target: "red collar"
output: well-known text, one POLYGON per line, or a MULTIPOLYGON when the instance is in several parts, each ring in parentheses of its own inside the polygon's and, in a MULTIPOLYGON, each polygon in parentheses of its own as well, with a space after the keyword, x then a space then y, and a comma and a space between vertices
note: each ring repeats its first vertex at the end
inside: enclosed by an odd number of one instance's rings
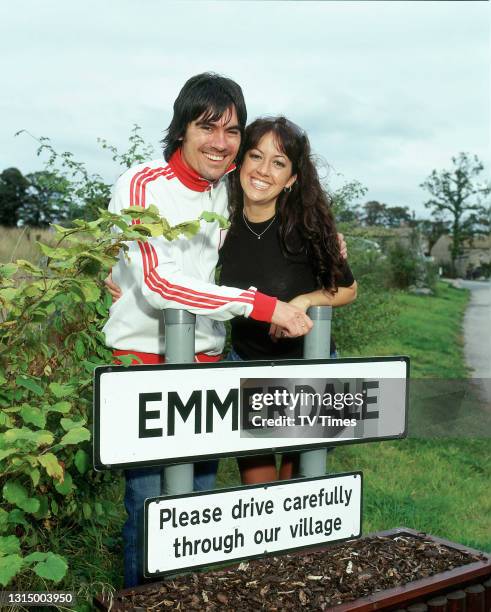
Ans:
MULTIPOLYGON (((206 179, 199 176, 197 172, 185 164, 182 158, 180 147, 174 152, 169 160, 169 163, 174 173, 184 186, 194 191, 203 192, 209 190, 211 186, 216 184, 218 181, 212 183, 206 179)), ((235 164, 232 163, 225 173, 227 174, 236 168, 235 164)))

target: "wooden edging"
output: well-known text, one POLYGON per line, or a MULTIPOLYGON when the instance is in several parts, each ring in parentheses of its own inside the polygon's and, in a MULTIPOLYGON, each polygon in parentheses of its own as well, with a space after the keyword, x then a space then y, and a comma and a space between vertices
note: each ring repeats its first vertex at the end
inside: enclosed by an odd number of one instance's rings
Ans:
MULTIPOLYGON (((480 557, 482 559, 429 577, 414 581, 402 586, 384 590, 362 598, 332 607, 333 612, 371 612, 377 610, 386 610, 400 604, 407 604, 424 598, 429 595, 434 596, 453 587, 464 586, 484 576, 491 576, 491 555, 482 552, 457 543, 408 528, 402 527, 365 535, 361 539, 410 535, 465 553, 480 557)), ((149 590, 153 590, 165 585, 165 581, 158 581, 123 590, 116 592, 111 602, 101 594, 94 597, 94 603, 97 609, 118 612, 128 608, 122 607, 117 599, 128 596, 142 594, 149 590)), ((328 551, 332 545, 309 548, 308 552, 328 551)), ((308 551, 298 550, 287 554, 297 556, 301 556, 308 551)), ((233 571, 240 565, 237 563, 222 569, 226 571, 233 571)), ((253 559, 250 563, 256 563, 253 559)), ((172 576, 166 579, 171 580, 172 576)))
POLYGON ((408 528, 403 527, 372 534, 364 537, 391 537, 399 535, 410 535, 445 546, 449 548, 470 554, 480 556, 483 560, 472 563, 425 578, 411 582, 405 585, 381 591, 375 594, 335 606, 335 612, 368 612, 390 608, 402 603, 407 604, 429 595, 433 596, 452 587, 460 586, 476 580, 478 578, 491 574, 491 556, 477 550, 434 536, 408 528))

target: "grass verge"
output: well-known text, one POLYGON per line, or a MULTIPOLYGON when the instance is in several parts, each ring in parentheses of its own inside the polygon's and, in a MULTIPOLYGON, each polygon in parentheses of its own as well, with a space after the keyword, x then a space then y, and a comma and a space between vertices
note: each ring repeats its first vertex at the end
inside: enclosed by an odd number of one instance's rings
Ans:
MULTIPOLYGON (((491 465, 489 437, 442 437, 409 438, 405 440, 364 444, 340 447, 328 456, 327 471, 333 473, 360 470, 364 473, 363 527, 364 533, 401 526, 405 526, 459 542, 483 550, 491 551, 491 535, 489 529, 489 517, 491 513, 491 500, 489 493, 491 465)), ((431 386, 437 378, 443 385, 446 379, 456 379, 468 376, 463 354, 462 320, 470 292, 456 289, 439 282, 435 296, 424 296, 395 292, 394 297, 400 312, 393 328, 377 341, 356 351, 356 356, 410 355, 412 377, 428 379, 431 386)), ((219 486, 229 486, 240 482, 235 460, 229 459, 221 462, 219 474, 219 486)), ((484 436, 476 406, 472 404, 477 413, 465 416, 476 425, 475 431, 484 436)), ((458 428, 452 430, 459 436, 458 428)))

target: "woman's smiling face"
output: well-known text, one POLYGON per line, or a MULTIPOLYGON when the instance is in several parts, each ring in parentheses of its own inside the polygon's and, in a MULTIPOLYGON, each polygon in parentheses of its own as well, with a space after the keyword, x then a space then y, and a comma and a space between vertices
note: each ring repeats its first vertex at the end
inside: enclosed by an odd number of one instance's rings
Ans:
POLYGON ((278 196, 284 188, 291 187, 295 181, 296 176, 292 174, 292 164, 289 158, 279 148, 271 131, 262 137, 254 148, 250 149, 245 153, 240 172, 240 181, 244 194, 244 202, 254 204, 274 204, 278 196))

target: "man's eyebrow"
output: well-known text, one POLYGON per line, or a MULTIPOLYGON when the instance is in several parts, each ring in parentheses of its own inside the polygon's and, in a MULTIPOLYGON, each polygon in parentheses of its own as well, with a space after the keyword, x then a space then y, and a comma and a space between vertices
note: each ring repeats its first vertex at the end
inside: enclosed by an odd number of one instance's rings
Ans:
POLYGON ((196 123, 197 126, 210 126, 216 123, 209 120, 197 120, 196 123))
MULTIPOLYGON (((219 121, 201 120, 197 120, 196 123, 197 126, 210 126, 210 127, 218 125, 219 121)), ((227 130, 234 130, 240 131, 240 126, 239 124, 235 124, 230 126, 225 126, 226 131, 227 130)))

